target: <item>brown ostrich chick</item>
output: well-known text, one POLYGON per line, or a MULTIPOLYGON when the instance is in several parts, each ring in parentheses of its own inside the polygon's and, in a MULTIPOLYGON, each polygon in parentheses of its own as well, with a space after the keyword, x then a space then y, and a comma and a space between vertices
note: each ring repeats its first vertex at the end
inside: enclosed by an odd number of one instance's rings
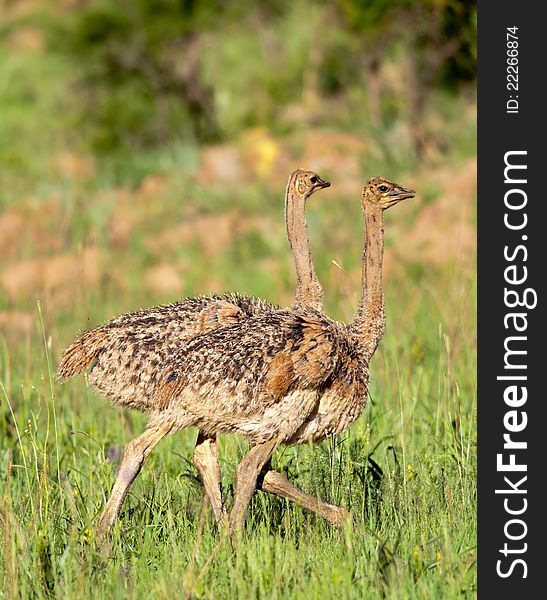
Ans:
MULTIPOLYGON (((165 358, 171 355, 182 342, 198 334, 240 322, 251 317, 280 309, 262 300, 236 294, 225 294, 190 298, 170 304, 125 314, 81 335, 65 351, 58 369, 58 378, 65 379, 92 366, 89 378, 91 385, 116 404, 143 409, 144 400, 152 394, 156 385, 165 375, 163 368, 165 358)), ((309 306, 320 309, 322 302, 322 290, 313 267, 305 215, 306 200, 315 192, 331 185, 315 172, 297 169, 289 177, 285 195, 285 218, 288 237, 293 253, 297 277, 297 288, 294 306, 309 306)), ((199 432, 194 455, 194 462, 201 476, 216 519, 220 521, 224 514, 220 485, 220 471, 215 437, 199 432)), ((107 531, 113 522, 102 517, 101 528, 107 531)), ((147 456, 153 447, 142 446, 143 455, 147 456)), ((129 446, 135 445, 135 439, 129 446)))

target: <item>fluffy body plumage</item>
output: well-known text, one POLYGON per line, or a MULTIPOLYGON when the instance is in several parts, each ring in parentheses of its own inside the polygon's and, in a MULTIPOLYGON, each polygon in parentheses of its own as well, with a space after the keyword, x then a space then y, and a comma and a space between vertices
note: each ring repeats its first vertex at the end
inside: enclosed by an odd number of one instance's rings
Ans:
POLYGON ((94 388, 115 403, 148 412, 155 385, 165 376, 164 363, 183 342, 199 334, 220 327, 229 326, 256 315, 273 312, 279 308, 260 299, 234 294, 191 297, 174 303, 145 309, 121 315, 94 329, 87 331, 77 338, 65 352, 58 369, 58 376, 63 379, 84 371, 91 366, 89 381, 94 388))
POLYGON ((181 346, 163 367, 170 374, 155 388, 156 392, 150 399, 150 426, 167 423, 175 429, 192 425, 209 435, 220 433, 236 433, 247 436, 254 445, 274 438, 279 443, 300 443, 324 439, 327 435, 339 433, 352 423, 364 407, 368 382, 368 364, 363 355, 358 337, 345 325, 334 321, 314 310, 280 311, 251 317, 240 323, 197 336, 181 346))

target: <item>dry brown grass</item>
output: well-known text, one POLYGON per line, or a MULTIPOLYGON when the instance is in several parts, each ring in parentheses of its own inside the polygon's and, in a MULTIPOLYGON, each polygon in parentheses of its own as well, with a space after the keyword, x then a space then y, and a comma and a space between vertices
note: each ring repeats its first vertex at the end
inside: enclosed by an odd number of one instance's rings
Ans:
POLYGON ((72 304, 75 291, 84 287, 88 289, 98 286, 103 270, 102 263, 104 253, 97 248, 90 247, 84 249, 79 253, 69 254, 65 253, 47 257, 40 256, 36 258, 18 261, 11 264, 0 273, 0 287, 12 302, 24 300, 42 295, 53 302, 59 307, 67 306, 72 304))

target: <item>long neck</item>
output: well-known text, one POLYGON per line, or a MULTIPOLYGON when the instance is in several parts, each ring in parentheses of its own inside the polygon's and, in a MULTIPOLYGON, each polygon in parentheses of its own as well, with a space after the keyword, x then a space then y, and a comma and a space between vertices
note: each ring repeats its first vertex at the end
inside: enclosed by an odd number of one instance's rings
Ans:
POLYGON ((307 307, 322 310, 323 300, 323 291, 314 269, 313 264, 305 214, 305 199, 297 196, 291 181, 289 181, 285 197, 285 216, 288 240, 293 254, 297 278, 297 285, 294 303, 294 308, 307 307))
POLYGON ((365 226, 364 245, 362 265, 362 297, 356 317, 351 326, 353 330, 358 336, 367 359, 373 355, 385 330, 385 312, 382 273, 384 245, 384 231, 383 210, 364 202, 364 220, 365 226))

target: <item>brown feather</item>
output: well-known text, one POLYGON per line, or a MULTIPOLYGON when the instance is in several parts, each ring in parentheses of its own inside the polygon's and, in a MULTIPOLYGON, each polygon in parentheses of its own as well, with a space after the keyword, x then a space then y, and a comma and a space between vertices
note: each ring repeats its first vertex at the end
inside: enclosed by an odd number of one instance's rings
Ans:
POLYGON ((281 352, 274 357, 270 364, 266 378, 266 390, 278 401, 287 394, 295 382, 295 374, 292 360, 290 356, 287 352, 281 352))

